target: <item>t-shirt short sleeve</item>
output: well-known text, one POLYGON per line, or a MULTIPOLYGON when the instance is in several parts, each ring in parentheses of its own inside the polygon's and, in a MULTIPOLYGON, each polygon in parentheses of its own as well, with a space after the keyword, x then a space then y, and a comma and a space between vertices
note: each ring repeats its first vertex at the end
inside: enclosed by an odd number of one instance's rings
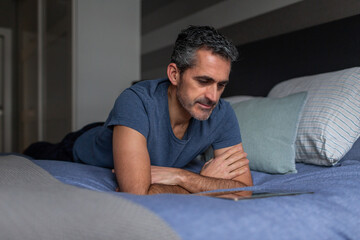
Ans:
POLYGON ((214 150, 228 147, 236 145, 242 142, 242 138, 241 137, 239 124, 235 114, 232 108, 228 102, 223 101, 222 103, 222 107, 225 108, 224 115, 222 115, 222 120, 219 125, 220 127, 218 128, 217 135, 212 144, 212 146, 214 150))
POLYGON ((149 131, 149 121, 144 104, 145 104, 146 99, 142 99, 139 94, 130 89, 126 89, 116 100, 112 111, 108 120, 105 125, 110 128, 116 125, 121 125, 126 126, 135 130, 139 132, 147 138, 149 131))

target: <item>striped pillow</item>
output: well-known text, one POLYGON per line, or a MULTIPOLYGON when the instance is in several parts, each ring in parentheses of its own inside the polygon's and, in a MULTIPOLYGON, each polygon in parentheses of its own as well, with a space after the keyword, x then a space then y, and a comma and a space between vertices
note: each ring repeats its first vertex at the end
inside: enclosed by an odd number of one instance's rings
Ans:
POLYGON ((297 78, 280 83, 271 90, 268 97, 282 97, 297 92, 308 91, 308 99, 303 111, 299 124, 296 142, 296 161, 313 164, 330 166, 336 164, 350 149, 354 143, 360 136, 360 68, 356 67, 339 71, 297 78))

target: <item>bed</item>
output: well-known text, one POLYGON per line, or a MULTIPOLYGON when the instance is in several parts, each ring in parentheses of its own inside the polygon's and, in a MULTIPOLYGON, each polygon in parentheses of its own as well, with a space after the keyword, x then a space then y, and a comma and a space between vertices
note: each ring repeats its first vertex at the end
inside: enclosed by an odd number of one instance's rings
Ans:
MULTIPOLYGON (((202 195, 163 194, 148 196, 139 196, 115 191, 116 181, 112 170, 76 163, 47 160, 34 160, 20 154, 1 154, 0 159, 0 239, 223 239, 360 239, 360 33, 360 15, 264 40, 240 46, 241 60, 234 64, 228 89, 224 96, 231 103, 238 118, 253 177, 254 186, 240 189, 217 190, 210 193, 244 190, 253 192, 303 193, 296 195, 286 195, 263 198, 234 200, 202 195)), ((191 171, 198 172, 207 159, 211 158, 211 148, 185 167, 191 171)))

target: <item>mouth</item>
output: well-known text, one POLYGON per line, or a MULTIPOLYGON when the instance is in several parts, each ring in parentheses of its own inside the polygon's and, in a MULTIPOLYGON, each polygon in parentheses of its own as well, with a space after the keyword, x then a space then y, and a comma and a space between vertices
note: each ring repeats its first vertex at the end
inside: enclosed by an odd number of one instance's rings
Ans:
POLYGON ((214 104, 210 104, 210 105, 198 102, 197 102, 200 106, 202 109, 211 110, 214 106, 214 104))

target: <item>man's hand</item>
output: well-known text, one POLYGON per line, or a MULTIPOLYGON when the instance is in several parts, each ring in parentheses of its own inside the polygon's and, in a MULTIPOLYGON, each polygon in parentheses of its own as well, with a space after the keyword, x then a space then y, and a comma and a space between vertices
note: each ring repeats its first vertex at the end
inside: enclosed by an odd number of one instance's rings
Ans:
MULTIPOLYGON (((177 185, 175 176, 177 168, 160 167, 156 166, 151 166, 151 171, 152 179, 148 194, 172 193, 183 194, 189 194, 189 192, 185 189, 177 185)), ((120 193, 120 188, 116 187, 115 191, 120 193)), ((115 173, 115 169, 112 169, 112 173, 115 173)))
POLYGON ((192 193, 221 189, 235 188, 252 186, 252 181, 251 174, 248 163, 247 154, 243 151, 242 144, 238 144, 238 145, 227 148, 217 150, 214 152, 215 158, 206 163, 201 171, 200 175, 188 171, 183 169, 164 167, 151 166, 151 184, 158 184, 175 185, 183 188, 192 193))
POLYGON ((247 154, 243 150, 241 146, 235 146, 228 149, 214 158, 208 161, 203 167, 199 175, 216 178, 227 179, 233 179, 240 176, 248 171, 246 167, 247 167, 250 161, 246 158, 247 154))
POLYGON ((151 166, 151 184, 159 184, 174 185, 178 185, 179 183, 179 172, 180 170, 176 168, 167 167, 151 166))
POLYGON ((214 151, 215 158, 203 168, 200 175, 182 169, 151 166, 147 146, 146 138, 140 133, 130 128, 123 126, 115 126, 113 133, 113 148, 115 175, 119 186, 120 191, 137 194, 170 193, 182 193, 207 191, 222 188, 232 188, 243 187, 252 185, 251 175, 246 157, 246 153, 243 152, 241 144, 232 147, 220 149, 214 151), (246 172, 242 174, 245 168, 246 172))

